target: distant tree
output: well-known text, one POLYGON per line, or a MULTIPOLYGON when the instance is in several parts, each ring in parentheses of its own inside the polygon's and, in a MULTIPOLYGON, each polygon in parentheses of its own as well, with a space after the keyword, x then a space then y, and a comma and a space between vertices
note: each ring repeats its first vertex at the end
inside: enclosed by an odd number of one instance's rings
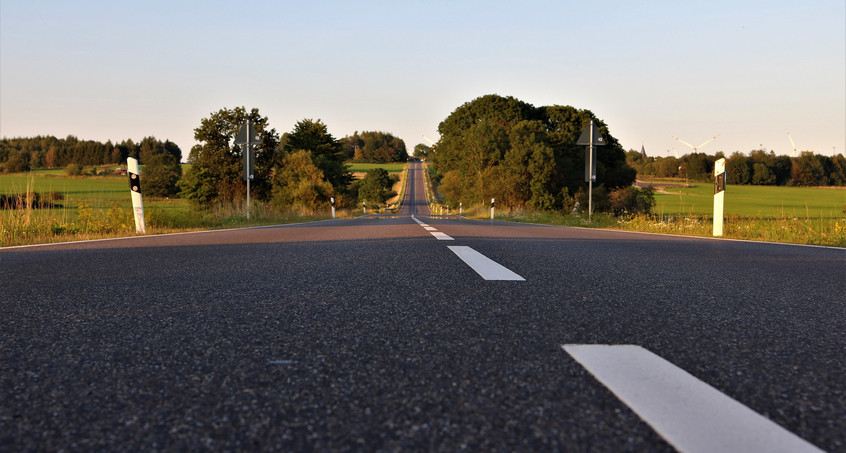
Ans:
POLYGON ((658 177, 677 177, 679 174, 679 162, 677 158, 673 157, 666 157, 664 158, 657 158, 654 165, 655 171, 655 175, 658 177))
POLYGON ((142 186, 144 195, 162 197, 166 197, 176 195, 179 191, 177 184, 182 174, 181 166, 174 155, 167 153, 155 154, 148 158, 147 162, 142 169, 142 186))
POLYGON ((824 166, 819 157, 811 152, 802 152, 800 156, 792 160, 791 176, 793 185, 802 186, 820 186, 828 184, 828 178, 825 174, 824 166))
POLYGON ((761 162, 757 162, 753 164, 752 175, 751 183, 755 185, 774 185, 776 182, 776 176, 765 163, 761 162))
POLYGON ((739 152, 735 152, 726 160, 726 184, 749 184, 751 179, 751 170, 750 165, 746 156, 739 152))
POLYGON ((413 152, 413 157, 420 159, 426 159, 428 155, 432 148, 422 143, 418 143, 420 144, 415 145, 413 152))
POLYGON ((0 166, 0 170, 10 173, 29 171, 31 167, 30 164, 30 157, 29 153, 15 152, 9 155, 4 165, 0 166))
POLYGON ((357 161, 382 163, 391 162, 406 162, 408 155, 404 141, 396 137, 389 133, 381 132, 373 132, 365 131, 360 134, 357 132, 352 136, 344 137, 341 141, 344 151, 344 155, 357 161))
POLYGON ((293 209, 298 209, 302 211, 313 211, 327 205, 334 192, 333 186, 326 180, 323 172, 314 164, 312 153, 306 150, 299 150, 288 154, 281 161, 278 170, 273 179, 272 204, 277 208, 286 210, 293 209))
POLYGON ((296 124, 293 131, 284 135, 280 144, 280 148, 283 156, 302 150, 310 151, 313 162, 323 173, 325 178, 332 186, 336 193, 343 193, 352 180, 352 176, 346 167, 342 144, 329 133, 326 125, 319 120, 304 119, 296 124))
POLYGON ((830 184, 838 186, 846 186, 846 158, 842 154, 838 154, 832 157, 831 161, 830 184))
POLYGON ((260 137, 260 143, 255 150, 255 178, 251 183, 251 195, 258 199, 266 199, 270 197, 271 185, 270 176, 275 163, 275 153, 279 140, 276 130, 269 127, 267 116, 263 118, 255 108, 248 113, 244 107, 237 107, 233 109, 224 108, 201 120, 200 126, 195 129, 194 137, 199 144, 193 146, 189 154, 188 161, 193 164, 180 181, 179 185, 184 197, 202 205, 214 202, 232 202, 246 197, 246 183, 243 179, 242 146, 233 146, 234 137, 246 119, 250 119, 260 137))
POLYGON ((173 156, 178 163, 182 157, 182 153, 178 146, 168 140, 162 142, 151 136, 152 137, 145 137, 138 146, 138 158, 140 163, 146 164, 152 156, 159 154, 168 154, 173 156))
POLYGON ((397 194, 391 190, 394 181, 385 169, 381 168, 375 168, 368 171, 365 176, 361 181, 358 191, 358 199, 361 201, 379 205, 384 204, 388 199, 397 194))

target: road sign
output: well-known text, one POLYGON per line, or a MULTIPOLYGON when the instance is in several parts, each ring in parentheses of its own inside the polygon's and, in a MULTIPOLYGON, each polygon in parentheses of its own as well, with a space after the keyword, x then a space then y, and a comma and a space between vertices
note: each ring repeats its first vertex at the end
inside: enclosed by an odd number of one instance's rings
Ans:
POLYGON ((252 145, 259 144, 261 140, 254 127, 251 121, 245 120, 241 127, 236 135, 234 142, 235 145, 252 145))
POLYGON ((591 120, 590 124, 585 127, 576 143, 576 144, 581 145, 587 145, 602 146, 607 144, 600 132, 598 128, 593 120, 591 120))

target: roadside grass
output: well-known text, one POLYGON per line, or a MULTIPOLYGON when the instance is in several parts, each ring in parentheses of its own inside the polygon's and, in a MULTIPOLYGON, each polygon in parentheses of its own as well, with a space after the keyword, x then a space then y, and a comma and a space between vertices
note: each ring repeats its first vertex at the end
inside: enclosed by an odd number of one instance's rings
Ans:
MULTIPOLYGON (((607 213, 595 213, 589 223, 587 213, 568 214, 541 212, 512 212, 496 214, 496 219, 517 222, 608 229, 678 235, 705 237, 713 237, 713 222, 711 216, 697 215, 640 215, 617 217, 607 213)), ((725 219, 723 238, 757 241, 840 247, 846 247, 846 215, 839 218, 816 217, 804 218, 795 217, 777 218, 765 218, 730 216, 725 219)), ((475 209, 467 217, 483 219, 489 218, 489 207, 486 211, 475 209)))
MULTIPOLYGON (((131 236, 136 235, 128 182, 124 176, 97 176, 71 177, 51 172, 34 171, 30 173, 0 175, 0 195, 16 197, 22 209, 0 209, 0 247, 19 245, 131 236), (38 209, 32 203, 35 193, 58 194, 57 199, 50 207, 38 209)), ((254 201, 251 205, 251 219, 246 219, 246 204, 235 206, 218 206, 201 210, 193 206, 188 200, 144 197, 145 220, 148 234, 297 223, 331 218, 330 213, 280 213, 270 208, 269 204, 254 201)), ((337 218, 352 217, 351 211, 339 209, 336 214, 337 218)))

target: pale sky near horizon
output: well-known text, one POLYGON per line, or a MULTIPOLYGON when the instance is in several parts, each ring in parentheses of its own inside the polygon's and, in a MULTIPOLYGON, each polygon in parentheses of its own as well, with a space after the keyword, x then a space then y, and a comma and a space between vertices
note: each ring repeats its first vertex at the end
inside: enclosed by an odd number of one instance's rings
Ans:
POLYGON ((410 152, 423 134, 437 142, 437 125, 460 105, 485 94, 512 96, 534 105, 570 105, 595 112, 627 150, 645 148, 649 155, 666 156, 673 147, 680 155, 691 151, 672 137, 697 145, 718 134, 701 152, 747 152, 762 147, 780 154, 792 153, 787 129, 799 148, 825 154, 846 153, 846 0, 681 2, 674 1, 359 1, 293 2, 147 1, 141 2, 0 0, 0 137, 67 136, 103 141, 139 140, 148 135, 177 142, 186 157, 194 143, 193 132, 203 118, 224 107, 257 107, 281 135, 303 118, 321 119, 337 139, 365 129, 389 132, 404 140, 410 152))

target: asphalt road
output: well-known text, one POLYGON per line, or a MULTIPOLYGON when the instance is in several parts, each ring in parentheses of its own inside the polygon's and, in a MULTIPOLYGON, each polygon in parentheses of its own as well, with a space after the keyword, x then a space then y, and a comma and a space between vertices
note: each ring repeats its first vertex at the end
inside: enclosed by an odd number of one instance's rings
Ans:
POLYGON ((846 256, 845 250, 539 226, 430 216, 418 167, 413 167, 402 213, 301 225, 125 239, 0 250, 0 451, 151 451, 156 450, 393 451, 674 451, 669 442, 561 348, 566 344, 639 345, 804 440, 826 451, 846 451, 846 256), (467 246, 524 278, 520 281, 486 280, 447 247, 467 246), (419 222, 453 239, 441 241, 419 222))

